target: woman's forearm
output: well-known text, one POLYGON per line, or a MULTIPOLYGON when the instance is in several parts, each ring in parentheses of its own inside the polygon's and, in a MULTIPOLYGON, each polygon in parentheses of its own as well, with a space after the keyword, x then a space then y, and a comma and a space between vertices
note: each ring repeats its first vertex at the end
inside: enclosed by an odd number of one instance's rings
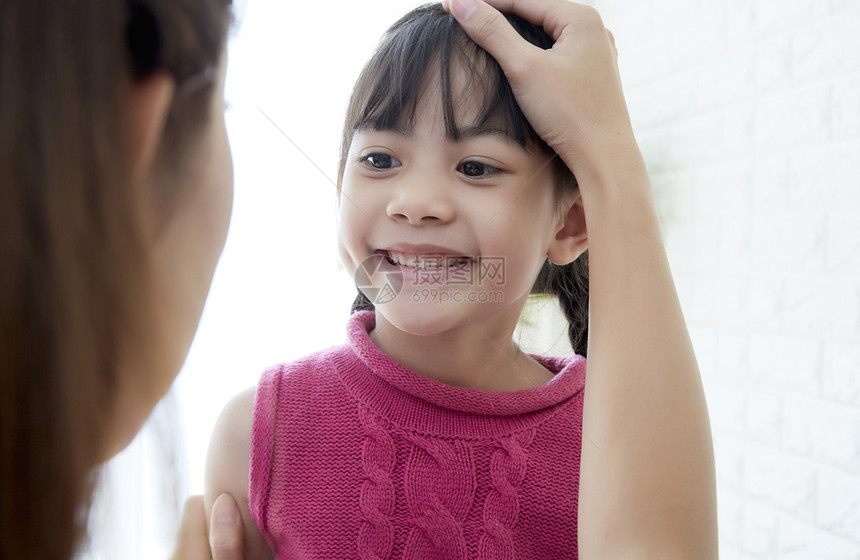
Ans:
POLYGON ((609 145, 599 150, 614 155, 612 164, 579 166, 577 175, 581 184, 589 238, 590 287, 590 326, 580 479, 579 528, 581 558, 688 558, 705 559, 717 557, 716 514, 714 463, 709 421, 699 372, 667 260, 649 179, 636 144, 627 149, 609 145))

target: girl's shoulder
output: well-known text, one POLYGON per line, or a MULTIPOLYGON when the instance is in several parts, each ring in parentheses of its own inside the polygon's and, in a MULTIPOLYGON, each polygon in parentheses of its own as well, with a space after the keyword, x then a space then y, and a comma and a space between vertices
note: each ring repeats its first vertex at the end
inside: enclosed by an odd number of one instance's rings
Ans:
POLYGON ((292 384, 319 383, 331 378, 331 373, 342 367, 349 364, 356 359, 355 353, 348 344, 323 349, 290 362, 285 362, 274 365, 264 370, 259 381, 258 390, 264 390, 276 388, 283 383, 292 384))

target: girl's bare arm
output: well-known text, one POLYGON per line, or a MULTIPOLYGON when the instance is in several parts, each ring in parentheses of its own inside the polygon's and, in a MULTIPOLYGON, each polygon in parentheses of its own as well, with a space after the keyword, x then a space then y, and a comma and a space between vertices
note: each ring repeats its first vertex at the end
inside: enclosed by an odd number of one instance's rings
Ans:
POLYGON ((230 494, 237 503, 243 526, 243 560, 270 560, 274 557, 264 538, 251 517, 249 503, 249 476, 251 429, 255 390, 249 389, 233 398, 224 408, 215 426, 209 448, 206 467, 204 502, 207 520, 211 522, 212 507, 216 498, 223 493, 230 494))

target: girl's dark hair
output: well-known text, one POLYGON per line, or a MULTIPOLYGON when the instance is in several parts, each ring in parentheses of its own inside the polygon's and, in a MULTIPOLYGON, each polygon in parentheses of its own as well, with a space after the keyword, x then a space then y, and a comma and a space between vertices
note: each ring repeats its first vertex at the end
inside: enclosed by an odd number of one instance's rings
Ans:
POLYGON ((166 169, 181 165, 207 125, 216 72, 230 20, 229 0, 43 0, 0 2, 0 250, 0 559, 31 558, 69 560, 84 537, 93 488, 93 471, 106 454, 106 438, 118 384, 117 360, 124 335, 146 310, 148 261, 142 243, 140 209, 134 204, 124 140, 124 97, 131 81, 164 70, 176 79, 177 93, 164 130, 159 162, 166 169))
MULTIPOLYGON (((413 125, 418 102, 429 87, 438 87, 441 97, 446 134, 454 141, 461 136, 455 118, 455 93, 452 88, 452 70, 463 70, 470 99, 480 101, 476 125, 490 124, 504 132, 525 149, 552 154, 558 202, 578 188, 574 175, 534 131, 517 104, 509 83, 498 63, 485 51, 471 40, 455 20, 438 4, 428 4, 415 9, 396 22, 386 33, 357 80, 348 108, 341 144, 338 185, 342 182, 348 153, 355 131, 362 128, 409 130, 413 125)), ((588 312, 588 254, 584 254, 571 264, 559 266, 546 260, 531 291, 557 296, 569 324, 569 336, 574 352, 584 356, 587 352, 588 312)), ((517 32, 532 44, 548 50, 553 44, 553 39, 541 28, 513 14, 506 17, 517 32)), ((351 312, 375 309, 360 289, 351 312)))

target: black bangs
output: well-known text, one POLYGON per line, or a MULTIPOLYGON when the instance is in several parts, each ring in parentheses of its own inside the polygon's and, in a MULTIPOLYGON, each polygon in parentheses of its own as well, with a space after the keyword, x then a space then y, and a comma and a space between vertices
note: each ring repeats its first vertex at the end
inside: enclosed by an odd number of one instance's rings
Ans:
MULTIPOLYGON (((478 110, 475 122, 461 124, 490 127, 500 130, 525 149, 536 149, 549 153, 550 149, 534 131, 521 111, 499 64, 485 51, 474 43, 451 16, 444 11, 440 4, 429 4, 417 8, 399 20, 387 31, 373 55, 358 78, 348 110, 341 150, 341 172, 354 131, 363 128, 408 132, 413 126, 418 103, 423 94, 438 88, 448 137, 456 142, 461 136, 456 122, 455 107, 467 103, 478 110), (452 74, 457 75, 457 84, 453 83, 452 74)), ((511 14, 507 20, 529 42, 546 50, 554 43, 543 29, 511 14)))

